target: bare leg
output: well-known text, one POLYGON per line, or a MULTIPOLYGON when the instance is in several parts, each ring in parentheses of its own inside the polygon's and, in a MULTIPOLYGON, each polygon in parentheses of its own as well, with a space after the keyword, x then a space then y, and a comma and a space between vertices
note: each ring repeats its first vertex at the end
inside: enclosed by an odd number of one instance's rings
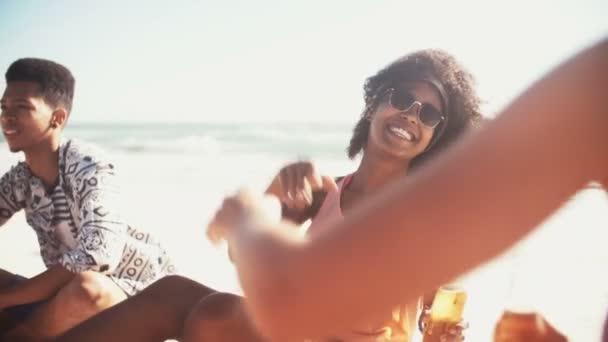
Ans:
POLYGON ((205 297, 197 304, 188 317, 184 326, 183 342, 211 342, 215 341, 234 342, 260 342, 264 340, 255 329, 251 323, 244 309, 243 300, 241 297, 232 294, 224 293, 216 293, 205 297))
POLYGON ((203 297, 215 292, 215 291, 192 280, 178 276, 167 276, 154 283, 139 294, 130 298, 86 321, 59 337, 56 341, 87 341, 91 342, 120 341, 139 342, 162 341, 180 336, 186 317, 194 305, 203 297))
POLYGON ((37 341, 52 338, 62 333, 81 322, 127 298, 125 293, 111 280, 105 275, 95 272, 84 272, 77 275, 49 301, 45 303, 5 336, 11 340, 33 340, 37 341))
MULTIPOLYGON (((7 289, 13 286, 15 282, 17 276, 7 271, 0 269, 0 291, 7 289)), ((0 335, 4 332, 9 330, 14 324, 14 322, 10 315, 6 312, 0 309, 0 335)))

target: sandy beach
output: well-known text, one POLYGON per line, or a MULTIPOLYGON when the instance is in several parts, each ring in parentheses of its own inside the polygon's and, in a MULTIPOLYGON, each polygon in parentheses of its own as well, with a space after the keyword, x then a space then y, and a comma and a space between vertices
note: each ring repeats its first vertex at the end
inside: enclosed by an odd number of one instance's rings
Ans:
MULTIPOLYGON (((608 306, 608 250, 605 246, 608 239, 608 197, 599 190, 583 191, 531 236, 510 251, 455 281, 464 286, 468 293, 465 315, 471 326, 467 332, 467 341, 490 341, 495 322, 505 307, 530 308, 540 311, 565 332, 574 341, 599 341, 601 325, 608 306)), ((114 151, 113 156, 120 167, 125 197, 124 209, 131 223, 154 233, 163 243, 176 260, 181 274, 218 289, 240 293, 237 277, 223 249, 211 246, 205 239, 204 228, 223 196, 243 184, 262 191, 275 171, 287 160, 282 157, 272 157, 259 154, 231 154, 209 153, 197 156, 166 153, 138 153, 114 151)), ((43 270, 34 233, 25 222, 23 215, 18 214, 0 229, 0 268, 27 276, 33 276, 43 270)), ((353 162, 338 161, 334 158, 321 158, 319 165, 330 174, 343 174, 355 168, 353 162)), ((0 146, 0 169, 5 170, 20 157, 8 153, 5 146, 0 146)))

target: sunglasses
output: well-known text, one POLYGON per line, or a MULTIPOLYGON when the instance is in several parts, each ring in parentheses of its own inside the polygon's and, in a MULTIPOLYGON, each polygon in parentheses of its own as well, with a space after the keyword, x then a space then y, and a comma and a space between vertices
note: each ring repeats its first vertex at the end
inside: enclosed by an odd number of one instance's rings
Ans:
POLYGON ((418 104, 420 108, 417 112, 418 120, 425 126, 433 129, 441 122, 447 118, 432 105, 418 101, 407 91, 397 91, 393 88, 388 89, 389 95, 388 101, 391 106, 396 109, 403 112, 409 112, 414 104, 418 104))

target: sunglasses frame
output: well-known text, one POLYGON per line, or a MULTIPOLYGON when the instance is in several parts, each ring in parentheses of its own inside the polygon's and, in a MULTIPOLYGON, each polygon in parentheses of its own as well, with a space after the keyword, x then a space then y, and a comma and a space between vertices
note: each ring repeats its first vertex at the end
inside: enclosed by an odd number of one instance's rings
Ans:
POLYGON ((420 106, 420 110, 416 111, 416 117, 421 124, 429 128, 434 129, 442 122, 446 120, 446 116, 440 111, 439 111, 429 104, 423 103, 417 100, 409 93, 408 93, 414 100, 408 108, 402 109, 396 107, 393 103, 393 95, 396 91, 395 87, 387 89, 388 97, 388 102, 390 106, 397 110, 404 112, 409 112, 416 103, 420 106), (435 125, 429 125, 423 122, 420 117, 420 114, 425 106, 429 106, 439 113, 441 116, 439 120, 435 125))

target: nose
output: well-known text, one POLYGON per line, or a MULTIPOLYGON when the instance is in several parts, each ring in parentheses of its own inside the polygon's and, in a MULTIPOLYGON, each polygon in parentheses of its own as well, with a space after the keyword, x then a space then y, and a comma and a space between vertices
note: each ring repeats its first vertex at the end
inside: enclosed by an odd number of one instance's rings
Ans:
POLYGON ((8 113, 7 111, 1 111, 0 114, 0 123, 1 121, 3 125, 4 124, 11 122, 14 122, 16 118, 16 116, 8 113))
POLYGON ((403 113, 404 117, 413 123, 419 123, 420 112, 422 108, 422 103, 418 101, 414 101, 403 113))

